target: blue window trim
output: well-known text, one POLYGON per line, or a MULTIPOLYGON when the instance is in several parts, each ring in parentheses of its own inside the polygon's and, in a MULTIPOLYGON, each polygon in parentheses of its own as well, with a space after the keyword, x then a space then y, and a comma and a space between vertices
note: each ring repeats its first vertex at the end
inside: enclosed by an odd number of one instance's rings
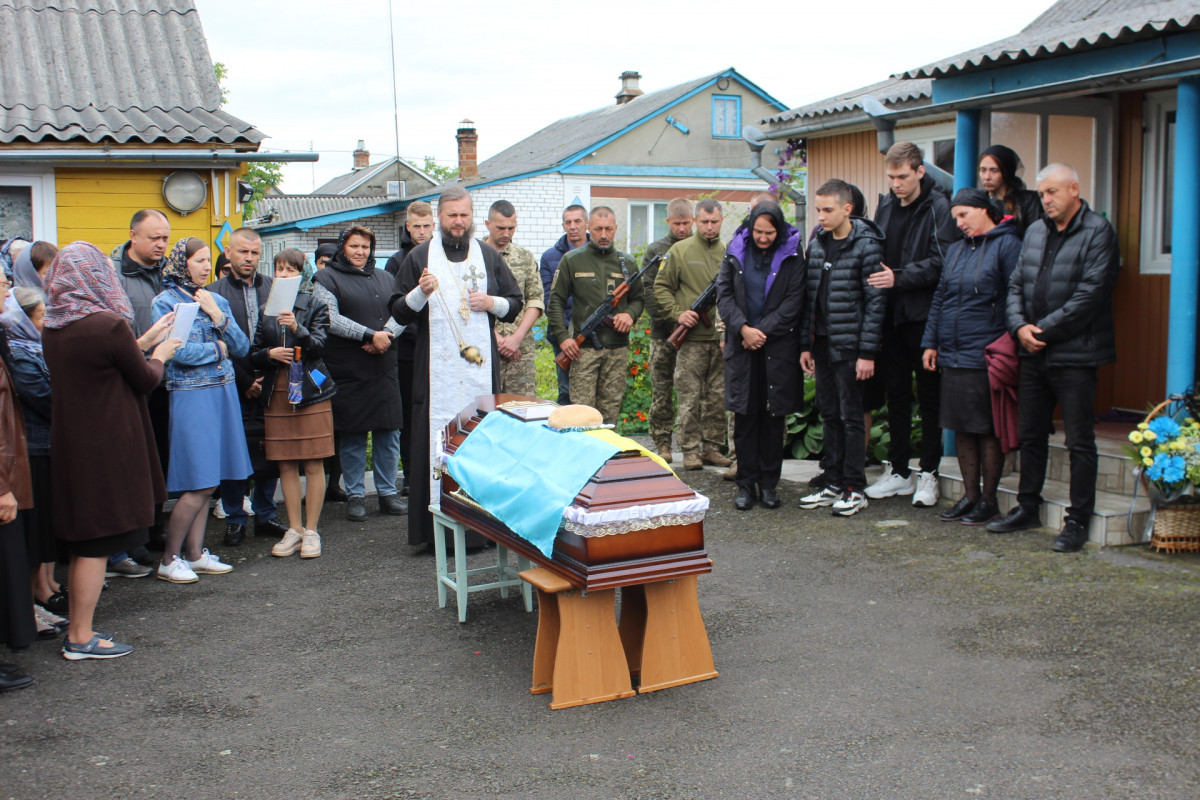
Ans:
POLYGON ((711 103, 712 117, 712 134, 713 138, 731 139, 739 139, 742 125, 741 117, 742 111, 741 95, 727 95, 713 94, 711 103), (736 120, 733 134, 718 133, 716 129, 716 118, 717 120, 716 108, 718 101, 724 101, 726 100, 733 100, 736 111, 736 120))

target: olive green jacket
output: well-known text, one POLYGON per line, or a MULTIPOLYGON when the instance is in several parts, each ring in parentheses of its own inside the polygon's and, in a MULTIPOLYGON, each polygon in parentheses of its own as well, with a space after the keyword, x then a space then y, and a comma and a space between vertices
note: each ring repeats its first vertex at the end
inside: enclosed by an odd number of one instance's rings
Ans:
MULTIPOLYGON (((645 273, 643 280, 645 287, 645 309, 649 316, 651 339, 664 339, 669 336, 675 325, 675 321, 671 319, 664 319, 658 308, 653 288, 658 274, 663 266, 661 261, 657 266, 645 273)), ((661 253, 665 254, 673 245, 681 241, 669 233, 667 235, 647 245, 642 262, 643 267, 647 264, 656 256, 661 253)))
MULTIPOLYGON (((653 289, 657 305, 664 319, 675 321, 705 290, 716 276, 725 254, 725 245, 719 239, 709 242, 696 233, 672 246, 660 269, 653 289)), ((719 336, 715 306, 707 312, 712 325, 707 326, 701 321, 693 329, 688 338, 693 341, 719 341, 719 336)))
MULTIPOLYGON (((564 323, 564 311, 568 299, 572 299, 571 330, 577 333, 592 313, 622 281, 633 276, 639 270, 636 261, 629 255, 611 248, 602 250, 590 241, 585 245, 570 251, 564 255, 556 272, 550 294, 550 304, 547 313, 550 334, 560 343, 570 336, 564 323)), ((628 313, 636 324, 644 308, 642 281, 637 281, 611 313, 628 313)), ((600 326, 599 337, 604 348, 626 347, 628 343, 628 334, 619 334, 611 326, 600 326)))

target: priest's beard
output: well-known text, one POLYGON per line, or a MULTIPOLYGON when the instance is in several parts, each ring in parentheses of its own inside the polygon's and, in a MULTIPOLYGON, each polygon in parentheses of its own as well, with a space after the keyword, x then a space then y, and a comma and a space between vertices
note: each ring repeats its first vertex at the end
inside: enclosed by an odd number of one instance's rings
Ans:
POLYGON ((461 236, 455 236, 449 231, 442 229, 441 232, 442 241, 445 248, 449 250, 459 250, 467 248, 474 235, 475 229, 473 221, 467 228, 461 236))

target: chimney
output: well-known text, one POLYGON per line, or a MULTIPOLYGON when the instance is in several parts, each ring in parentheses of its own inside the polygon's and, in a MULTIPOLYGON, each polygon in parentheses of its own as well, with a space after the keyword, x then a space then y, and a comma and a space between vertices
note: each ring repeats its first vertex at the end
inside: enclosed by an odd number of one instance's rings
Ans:
POLYGON ((465 119, 460 122, 456 135, 458 146, 459 178, 463 180, 471 180, 479 177, 477 162, 477 145, 478 137, 474 123, 469 119, 465 119))
POLYGON ((353 153, 353 172, 367 168, 369 165, 370 154, 365 148, 364 140, 358 140, 356 149, 353 153))
POLYGON ((621 91, 615 96, 617 105, 621 105, 627 103, 636 97, 645 93, 638 86, 638 82, 642 76, 637 71, 625 71, 620 76, 621 84, 621 91))

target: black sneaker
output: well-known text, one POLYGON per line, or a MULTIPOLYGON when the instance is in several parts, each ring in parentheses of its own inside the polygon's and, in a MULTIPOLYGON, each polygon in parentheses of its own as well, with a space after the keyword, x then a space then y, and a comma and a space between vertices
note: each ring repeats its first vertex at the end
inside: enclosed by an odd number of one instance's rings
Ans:
POLYGON ((346 510, 345 515, 347 520, 354 522, 361 522, 366 520, 367 516, 367 511, 364 497, 349 497, 346 502, 346 510))
POLYGON ((999 509, 998 504, 994 501, 989 502, 987 499, 981 499, 970 512, 964 515, 961 520, 961 524, 975 526, 984 525, 988 523, 999 515, 999 509))
POLYGON ((1077 521, 1068 519, 1061 532, 1052 545, 1052 549, 1057 552, 1070 553, 1080 551, 1088 541, 1088 532, 1086 527, 1077 521))
POLYGON ((808 486, 818 490, 832 486, 834 481, 833 477, 829 471, 823 471, 808 481, 808 486))

